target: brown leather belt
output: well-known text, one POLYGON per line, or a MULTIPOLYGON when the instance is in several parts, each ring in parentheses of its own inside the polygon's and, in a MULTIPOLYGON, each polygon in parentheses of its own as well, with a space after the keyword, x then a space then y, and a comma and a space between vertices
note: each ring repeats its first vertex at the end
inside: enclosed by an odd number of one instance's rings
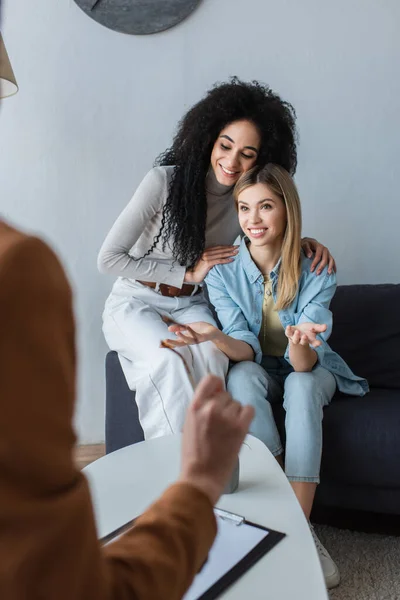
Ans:
MULTIPOLYGON (((159 286, 159 292, 164 296, 173 297, 196 295, 202 291, 202 288, 199 286, 193 295, 193 292, 196 286, 188 284, 183 284, 181 288, 161 283, 159 286)), ((148 282, 136 280, 141 284, 149 287, 155 289, 158 283, 152 282, 148 282)))

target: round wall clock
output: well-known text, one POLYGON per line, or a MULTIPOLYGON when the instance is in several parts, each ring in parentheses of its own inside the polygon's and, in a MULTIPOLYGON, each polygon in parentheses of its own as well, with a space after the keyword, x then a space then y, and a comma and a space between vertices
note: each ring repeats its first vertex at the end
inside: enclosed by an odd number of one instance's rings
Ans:
POLYGON ((201 0, 75 0, 76 4, 89 16, 99 23, 118 32, 141 35, 160 32, 176 25, 187 17, 197 6, 201 0))

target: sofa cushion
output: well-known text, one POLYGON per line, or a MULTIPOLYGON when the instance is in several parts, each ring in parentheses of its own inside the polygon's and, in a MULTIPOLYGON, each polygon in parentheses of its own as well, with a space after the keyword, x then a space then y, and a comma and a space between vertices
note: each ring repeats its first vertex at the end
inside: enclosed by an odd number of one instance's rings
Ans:
MULTIPOLYGON (((323 449, 320 480, 356 486, 362 485, 400 489, 400 390, 372 389, 365 397, 359 397, 336 394, 330 405, 324 409, 323 426, 323 449)), ((283 444, 285 444, 285 412, 281 404, 273 404, 273 411, 283 444)))
POLYGON ((356 374, 367 379, 371 387, 391 389, 400 389, 400 284, 377 284, 375 285, 360 285, 338 286, 336 293, 331 304, 331 309, 333 313, 333 330, 329 343, 334 350, 345 360, 356 374))
POLYGON ((323 453, 321 471, 321 480, 326 479, 355 486, 360 485, 370 485, 375 487, 400 488, 400 390, 372 389, 365 397, 335 396, 331 404, 324 409, 323 430, 323 453))

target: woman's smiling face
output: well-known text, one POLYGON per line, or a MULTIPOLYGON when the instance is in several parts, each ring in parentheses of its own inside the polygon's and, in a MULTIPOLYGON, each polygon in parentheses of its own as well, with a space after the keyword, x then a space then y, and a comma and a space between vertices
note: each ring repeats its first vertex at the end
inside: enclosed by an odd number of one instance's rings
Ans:
POLYGON ((248 187, 241 192, 238 197, 238 214, 240 225, 243 231, 249 238, 253 246, 258 246, 282 244, 287 224, 287 216, 285 204, 282 199, 272 192, 266 184, 259 183, 248 187))
POLYGON ((228 124, 220 133, 214 144, 211 156, 211 165, 217 180, 220 184, 228 186, 234 185, 242 174, 254 166, 257 160, 261 142, 260 135, 256 127, 252 122, 245 120, 240 120, 228 124))

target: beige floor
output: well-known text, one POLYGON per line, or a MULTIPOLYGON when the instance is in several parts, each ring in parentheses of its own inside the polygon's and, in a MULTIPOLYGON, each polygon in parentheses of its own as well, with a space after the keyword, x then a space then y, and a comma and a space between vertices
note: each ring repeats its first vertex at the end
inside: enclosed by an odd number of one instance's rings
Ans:
POLYGON ((320 539, 336 562, 341 574, 341 585, 330 592, 330 600, 400 600, 400 579, 399 575, 400 553, 400 537, 385 535, 344 530, 322 525, 316 525, 315 529, 320 539))

